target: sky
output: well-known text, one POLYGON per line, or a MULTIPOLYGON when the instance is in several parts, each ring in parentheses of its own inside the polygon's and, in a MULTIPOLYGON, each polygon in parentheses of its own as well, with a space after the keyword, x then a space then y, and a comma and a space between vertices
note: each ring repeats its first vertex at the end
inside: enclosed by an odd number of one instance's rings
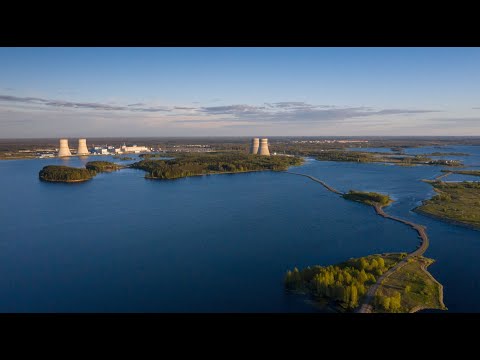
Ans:
POLYGON ((156 136, 393 136, 407 135, 466 136, 480 136, 480 48, 217 48, 0 48, 0 138, 156 136))

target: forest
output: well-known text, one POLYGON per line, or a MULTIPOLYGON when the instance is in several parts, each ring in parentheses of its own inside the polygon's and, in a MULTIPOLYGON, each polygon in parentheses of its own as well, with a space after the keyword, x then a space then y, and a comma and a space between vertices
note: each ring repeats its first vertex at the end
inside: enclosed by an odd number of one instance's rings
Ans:
POLYGON ((85 165, 86 169, 96 172, 108 172, 118 170, 122 168, 123 166, 110 162, 106 161, 94 161, 90 162, 86 162, 88 163, 85 165))
POLYGON ((96 173, 90 170, 82 168, 75 168, 66 166, 54 165, 48 165, 43 168, 39 173, 40 180, 55 182, 76 182, 85 181, 90 179, 94 177, 96 173))
POLYGON ((318 265, 300 270, 295 267, 292 271, 288 269, 284 280, 286 288, 290 290, 309 293, 315 298, 325 298, 337 304, 342 308, 347 310, 351 310, 358 306, 359 300, 366 292, 369 286, 375 283, 378 277, 384 273, 406 254, 401 254, 397 260, 389 257, 385 258, 378 255, 374 255, 350 260, 334 266, 320 266, 318 265))
POLYGON ((267 170, 279 171, 288 169, 288 167, 303 164, 303 159, 295 157, 281 156, 263 156, 232 152, 224 153, 212 153, 178 154, 174 159, 154 160, 143 160, 130 165, 131 168, 141 169, 147 172, 146 178, 159 179, 174 179, 197 175, 223 173, 230 173, 267 170))

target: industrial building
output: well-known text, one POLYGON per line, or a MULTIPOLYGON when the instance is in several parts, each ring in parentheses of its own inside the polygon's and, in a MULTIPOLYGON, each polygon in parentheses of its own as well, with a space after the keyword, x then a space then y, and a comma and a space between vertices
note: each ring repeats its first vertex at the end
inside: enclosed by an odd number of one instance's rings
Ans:
POLYGON ((151 152, 151 149, 147 147, 143 146, 136 146, 138 145, 128 146, 124 145, 119 149, 115 149, 115 152, 118 153, 136 153, 147 152, 151 152))
POLYGON ((253 138, 252 141, 250 151, 251 154, 256 154, 266 156, 270 156, 270 154, 268 146, 268 139, 266 138, 258 139, 260 138, 253 138))
POLYGON ((87 139, 79 139, 78 146, 77 155, 89 155, 89 151, 87 147, 86 140, 87 139))
POLYGON ((259 155, 268 156, 270 156, 270 154, 268 146, 268 140, 267 138, 263 138, 260 140, 260 144, 258 152, 259 155))
POLYGON ((250 151, 251 154, 256 154, 258 153, 259 143, 259 138, 253 138, 252 141, 250 151))
POLYGON ((60 145, 58 153, 58 157, 65 157, 72 156, 68 143, 68 139, 60 139, 60 145))

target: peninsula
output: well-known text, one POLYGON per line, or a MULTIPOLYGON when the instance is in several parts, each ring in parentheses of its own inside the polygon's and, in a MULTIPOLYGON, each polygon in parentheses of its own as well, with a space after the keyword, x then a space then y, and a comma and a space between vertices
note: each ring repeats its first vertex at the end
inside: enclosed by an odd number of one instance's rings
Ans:
POLYGON ((373 206, 377 215, 408 225, 416 231, 422 243, 412 253, 373 255, 358 259, 353 259, 335 266, 326 267, 318 266, 312 267, 316 271, 311 278, 312 268, 306 268, 303 274, 297 269, 287 272, 285 279, 285 285, 288 290, 309 294, 320 303, 325 303, 340 311, 355 311, 360 313, 377 312, 413 312, 423 309, 446 309, 443 300, 443 287, 426 269, 434 260, 423 257, 423 253, 428 249, 429 241, 424 226, 385 213, 382 209, 393 201, 389 196, 373 192, 363 192, 351 190, 347 193, 341 193, 324 182, 310 175, 298 173, 288 172, 288 173, 307 177, 323 186, 330 191, 341 196, 345 199, 364 203, 373 206))
POLYGON ((443 303, 443 290, 441 285, 426 271, 426 267, 431 264, 434 260, 422 257, 407 260, 406 264, 386 278, 385 275, 407 258, 407 253, 390 253, 371 255, 355 259, 350 259, 337 265, 323 266, 318 265, 300 270, 296 268, 287 271, 284 281, 286 288, 290 291, 301 294, 308 294, 317 302, 327 306, 339 312, 353 311, 363 303, 371 287, 377 283, 383 275, 385 279, 381 283, 376 292, 373 304, 373 311, 390 313, 405 312, 413 312, 423 309, 446 309, 443 303))
POLYGON ((423 201, 422 205, 414 209, 418 213, 455 224, 464 226, 480 230, 480 183, 476 182, 453 182, 431 181, 425 181, 432 185, 437 194, 430 199, 423 201))
POLYGON ((458 174, 465 175, 476 176, 480 176, 480 170, 459 170, 443 169, 442 172, 458 174))

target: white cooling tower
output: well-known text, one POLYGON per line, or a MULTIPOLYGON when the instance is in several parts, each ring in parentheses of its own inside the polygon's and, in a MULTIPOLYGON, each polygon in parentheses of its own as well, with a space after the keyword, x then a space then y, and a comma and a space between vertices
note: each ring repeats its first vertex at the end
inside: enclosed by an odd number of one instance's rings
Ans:
POLYGON ((268 139, 266 138, 262 138, 260 141, 260 145, 258 153, 259 155, 270 156, 270 153, 268 147, 268 139))
POLYGON ((60 145, 58 153, 58 157, 64 157, 71 156, 71 154, 68 143, 68 139, 60 139, 60 145))
POLYGON ((77 156, 78 155, 88 155, 89 153, 86 142, 86 139, 79 139, 78 146, 77 156))
POLYGON ((259 138, 253 138, 252 141, 250 152, 252 154, 256 154, 258 153, 259 145, 259 138))

